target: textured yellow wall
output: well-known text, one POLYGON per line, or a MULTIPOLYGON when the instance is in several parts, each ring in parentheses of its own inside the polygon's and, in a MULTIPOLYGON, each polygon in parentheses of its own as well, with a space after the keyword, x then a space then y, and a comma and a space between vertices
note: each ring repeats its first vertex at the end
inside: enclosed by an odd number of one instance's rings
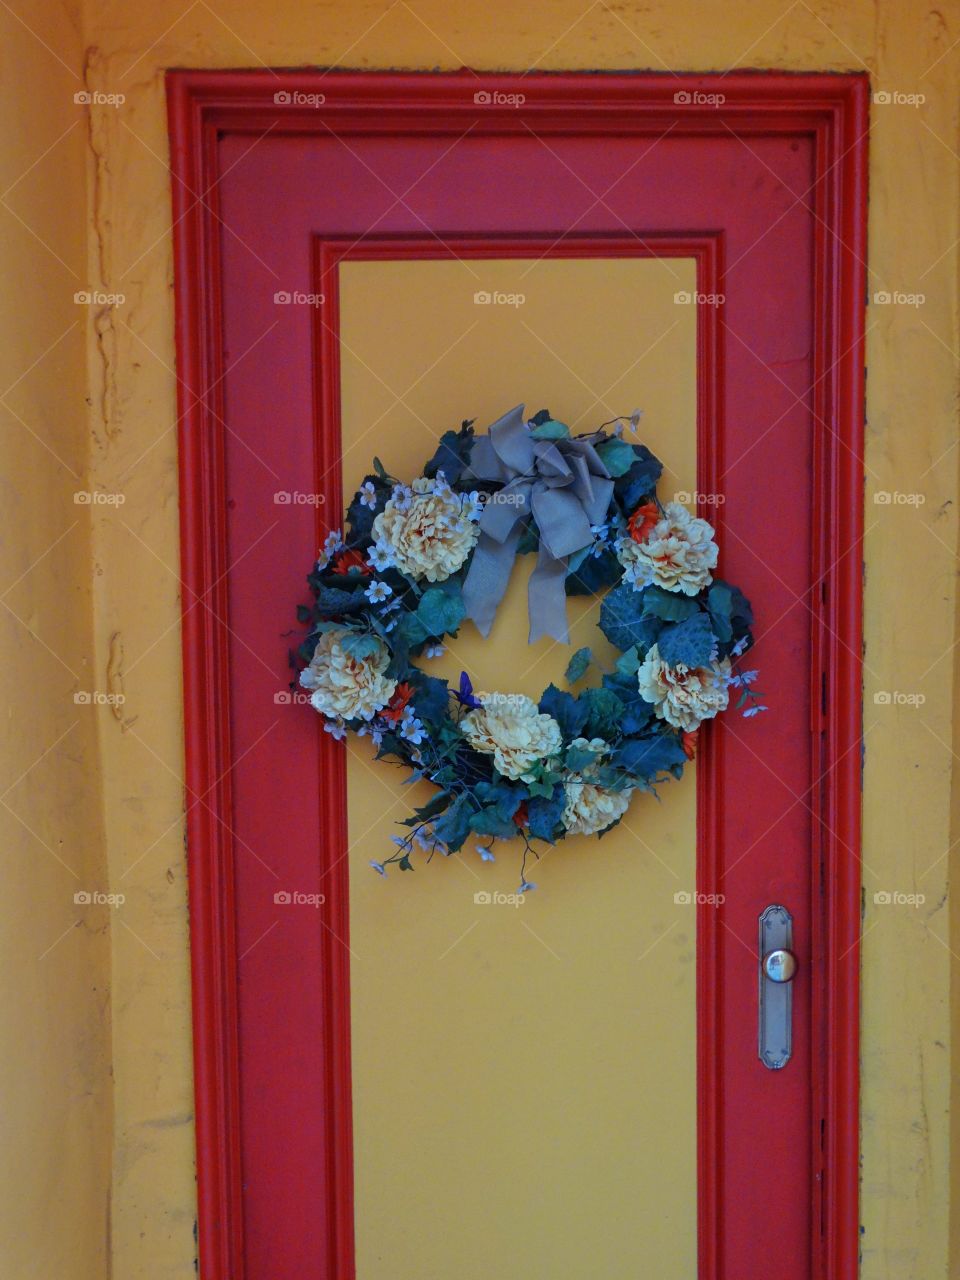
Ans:
POLYGON ((101 518, 100 509, 74 500, 89 491, 84 329, 92 308, 74 302, 74 293, 86 289, 87 220, 83 194, 87 114, 72 98, 81 86, 83 48, 76 5, 48 4, 34 18, 40 36, 58 50, 55 57, 6 9, 0 10, 0 368, 0 486, 3 510, 0 550, 0 636, 5 692, 0 732, 0 827, 3 833, 0 963, 4 992, 0 1007, 0 1095, 3 1113, 3 1156, 0 1160, 0 1274, 21 1280, 58 1277, 97 1280, 107 1272, 109 1198, 109 906, 74 901, 74 895, 105 890, 97 737, 111 714, 105 706, 73 699, 107 689, 92 644, 91 529, 101 518))
MULTIPOLYGON (((758 0, 747 6, 672 0, 563 0, 491 7, 458 0, 202 3, 90 0, 87 10, 89 84, 126 95, 124 107, 95 110, 91 141, 90 253, 96 281, 128 297, 90 331, 91 429, 98 485, 127 494, 126 505, 95 526, 96 639, 99 665, 127 695, 122 718, 103 721, 106 832, 111 882, 129 892, 128 928, 113 928, 116 1137, 113 1205, 116 1274, 126 1280, 193 1275, 188 973, 182 840, 175 436, 169 185, 162 74, 166 66, 326 65, 396 67, 725 69, 733 66, 870 71, 879 90, 926 96, 923 105, 878 104, 872 129, 870 290, 926 294, 926 304, 871 306, 869 319, 865 827, 863 1274, 871 1280, 933 1280, 947 1275, 952 963, 956 937, 943 904, 954 854, 950 807, 957 472, 954 363, 957 344, 957 73, 960 18, 956 1, 936 7, 904 0, 758 0), (924 505, 874 505, 875 491, 922 493, 924 505), (921 907, 874 904, 874 892, 923 893, 921 907), (924 694, 925 705, 873 703, 880 691, 924 694)), ((67 28, 44 37, 69 64, 74 37, 67 28)), ((59 199, 62 169, 47 161, 41 169, 59 199)), ((32 53, 49 75, 51 54, 32 53)))

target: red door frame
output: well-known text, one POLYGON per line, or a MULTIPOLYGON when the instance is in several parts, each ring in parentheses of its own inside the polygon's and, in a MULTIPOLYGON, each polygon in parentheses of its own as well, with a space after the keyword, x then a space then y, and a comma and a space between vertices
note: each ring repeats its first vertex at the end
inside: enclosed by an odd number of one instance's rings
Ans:
MULTIPOLYGON (((813 871, 815 899, 823 905, 813 949, 820 971, 816 1132, 810 1134, 821 1199, 814 1212, 818 1278, 855 1280, 858 1257, 858 1067, 860 848, 861 587, 864 261, 866 241, 866 125, 870 86, 864 76, 727 75, 701 76, 539 74, 497 77, 498 87, 527 93, 526 119, 535 129, 660 135, 668 128, 710 136, 740 132, 805 134, 815 139, 817 229, 815 242, 817 339, 814 361, 815 476, 819 495, 812 581, 821 589, 815 602, 813 682, 822 716, 813 737, 818 794, 812 798, 822 839, 813 871), (678 112, 674 97, 680 86, 694 98, 678 112)), ((315 96, 337 77, 332 117, 349 118, 353 130, 442 133, 461 130, 478 115, 466 90, 473 74, 413 75, 328 72, 176 72, 168 74, 177 300, 186 769, 196 1093, 200 1263, 203 1280, 242 1280, 239 1064, 226 632, 226 551, 221 338, 217 142, 222 133, 309 132, 323 127, 312 104, 273 106, 275 89, 315 96)), ((336 1229, 328 1251, 329 1280, 352 1277, 349 1094, 349 1005, 330 1042, 328 1108, 343 1116, 328 1154, 336 1229)), ((700 1277, 718 1278, 717 1157, 721 1136, 710 1054, 702 1049, 716 1031, 710 1004, 700 1011, 700 1277)), ((709 396, 724 371, 707 320, 699 328, 698 375, 701 393, 709 396)), ((508 108, 486 107, 478 129, 494 134, 530 129, 508 108)), ((700 912, 701 965, 709 965, 715 913, 700 912)), ((720 798, 703 782, 699 823, 709 832, 720 798)), ((342 777, 327 773, 331 816, 341 812, 342 777)), ((336 948, 325 975, 332 993, 338 982, 336 948)))

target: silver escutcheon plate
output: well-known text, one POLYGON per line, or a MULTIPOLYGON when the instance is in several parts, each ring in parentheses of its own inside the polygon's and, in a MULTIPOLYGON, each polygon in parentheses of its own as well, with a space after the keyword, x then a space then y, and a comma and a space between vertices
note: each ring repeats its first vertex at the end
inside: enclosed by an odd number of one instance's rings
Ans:
POLYGON ((759 918, 759 1057, 764 1066, 774 1071, 786 1066, 792 1054, 792 980, 796 971, 796 962, 793 952, 793 923, 791 914, 781 904, 767 906, 759 918))

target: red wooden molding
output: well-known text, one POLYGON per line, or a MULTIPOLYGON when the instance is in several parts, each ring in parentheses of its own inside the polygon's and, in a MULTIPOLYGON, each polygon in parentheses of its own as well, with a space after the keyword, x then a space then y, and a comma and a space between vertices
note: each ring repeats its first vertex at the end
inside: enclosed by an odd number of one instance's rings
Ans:
MULTIPOLYGON (((865 286, 868 80, 863 76, 571 74, 478 75, 470 71, 438 75, 304 71, 172 71, 167 78, 171 151, 179 399, 186 780, 195 1054, 200 1260, 202 1280, 244 1280, 241 1133, 227 640, 226 487, 223 430, 218 138, 228 133, 435 133, 594 135, 660 135, 665 129, 705 137, 800 135, 816 138, 816 234, 815 473, 819 494, 814 533, 815 598, 809 602, 815 660, 811 678, 820 715, 814 738, 816 793, 810 796, 820 844, 812 861, 814 903, 823 902, 813 947, 823 985, 814 998, 817 1120, 810 1138, 820 1193, 813 1231, 816 1280, 855 1280, 858 1263, 858 1019, 859 997, 863 302, 865 286), (492 86, 527 96, 522 121, 511 107, 476 109, 472 91, 492 86), (322 108, 273 103, 276 90, 329 96, 322 108), (724 96, 721 105, 675 102, 680 93, 724 96)), ((327 1155, 334 1228, 324 1263, 326 1280, 348 1280, 353 1275, 348 996, 342 949, 330 946, 324 976, 332 1022, 327 1028, 328 1110, 339 1118, 327 1155)), ((700 1279, 741 1280, 721 1276, 723 1187, 718 1174, 724 1139, 714 1044, 722 1032, 715 1002, 702 999, 698 1013, 700 1279)), ((702 307, 698 344, 701 490, 717 491, 724 466, 719 451, 723 342, 715 311, 702 307)), ((710 863, 718 814, 718 751, 710 750, 700 771, 698 837, 703 890, 714 890, 718 869, 710 863)), ((698 991, 722 986, 717 913, 707 906, 698 913, 698 991)), ((723 277, 723 237, 699 235, 681 243, 698 258, 704 292, 717 292, 723 277)), ((460 244, 463 255, 529 253, 530 241, 460 244)), ((339 389, 329 379, 317 386, 317 414, 338 421, 339 389)), ((331 755, 326 812, 343 812, 343 772, 331 755)), ((337 246, 328 240, 317 246, 317 270, 327 274, 337 246)), ((557 252, 591 253, 589 239, 570 239, 557 252)), ((346 927, 346 901, 342 893, 333 903, 346 927)))

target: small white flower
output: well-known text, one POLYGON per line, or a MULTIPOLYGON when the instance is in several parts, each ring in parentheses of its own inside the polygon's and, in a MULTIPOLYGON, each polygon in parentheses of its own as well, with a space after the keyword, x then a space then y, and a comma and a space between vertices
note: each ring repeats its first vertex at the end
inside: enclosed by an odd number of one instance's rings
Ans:
POLYGON ((484 500, 478 490, 475 490, 465 495, 461 495, 461 508, 462 512, 468 519, 475 520, 479 520, 483 513, 484 509, 484 500))
POLYGON ((346 729, 341 720, 331 721, 327 720, 324 725, 324 731, 329 734, 337 741, 343 740, 346 736, 346 729))
POLYGON ((446 647, 441 643, 431 643, 426 646, 424 650, 424 656, 429 659, 437 658, 443 655, 446 651, 446 647))
POLYGON ((730 686, 736 688, 747 688, 755 682, 759 674, 758 670, 746 671, 730 677, 729 682, 730 686))
POLYGON ((365 592, 366 598, 372 603, 381 603, 387 600, 392 594, 392 588, 386 583, 378 580, 371 583, 367 588, 365 592))
POLYGON ((432 494, 445 502, 451 502, 455 500, 456 496, 447 481, 444 472, 441 470, 437 472, 433 485, 432 494))
POLYGON ((416 746, 424 740, 424 727, 408 707, 404 712, 400 725, 400 736, 416 746))
POLYGON ((413 497, 413 493, 410 487, 402 484, 396 484, 393 489, 390 501, 392 502, 395 510, 402 513, 409 510, 413 497))
POLYGON ((375 487, 371 481, 366 481, 358 491, 358 495, 361 506, 366 506, 372 510, 376 505, 377 496, 375 487))
POLYGON ((316 568, 321 571, 326 568, 334 554, 343 546, 342 534, 338 529, 329 532, 325 539, 323 546, 318 553, 316 568))
POLYGON ((376 571, 382 571, 394 566, 394 562, 392 554, 389 547, 382 541, 377 543, 367 551, 367 556, 368 562, 376 571))

